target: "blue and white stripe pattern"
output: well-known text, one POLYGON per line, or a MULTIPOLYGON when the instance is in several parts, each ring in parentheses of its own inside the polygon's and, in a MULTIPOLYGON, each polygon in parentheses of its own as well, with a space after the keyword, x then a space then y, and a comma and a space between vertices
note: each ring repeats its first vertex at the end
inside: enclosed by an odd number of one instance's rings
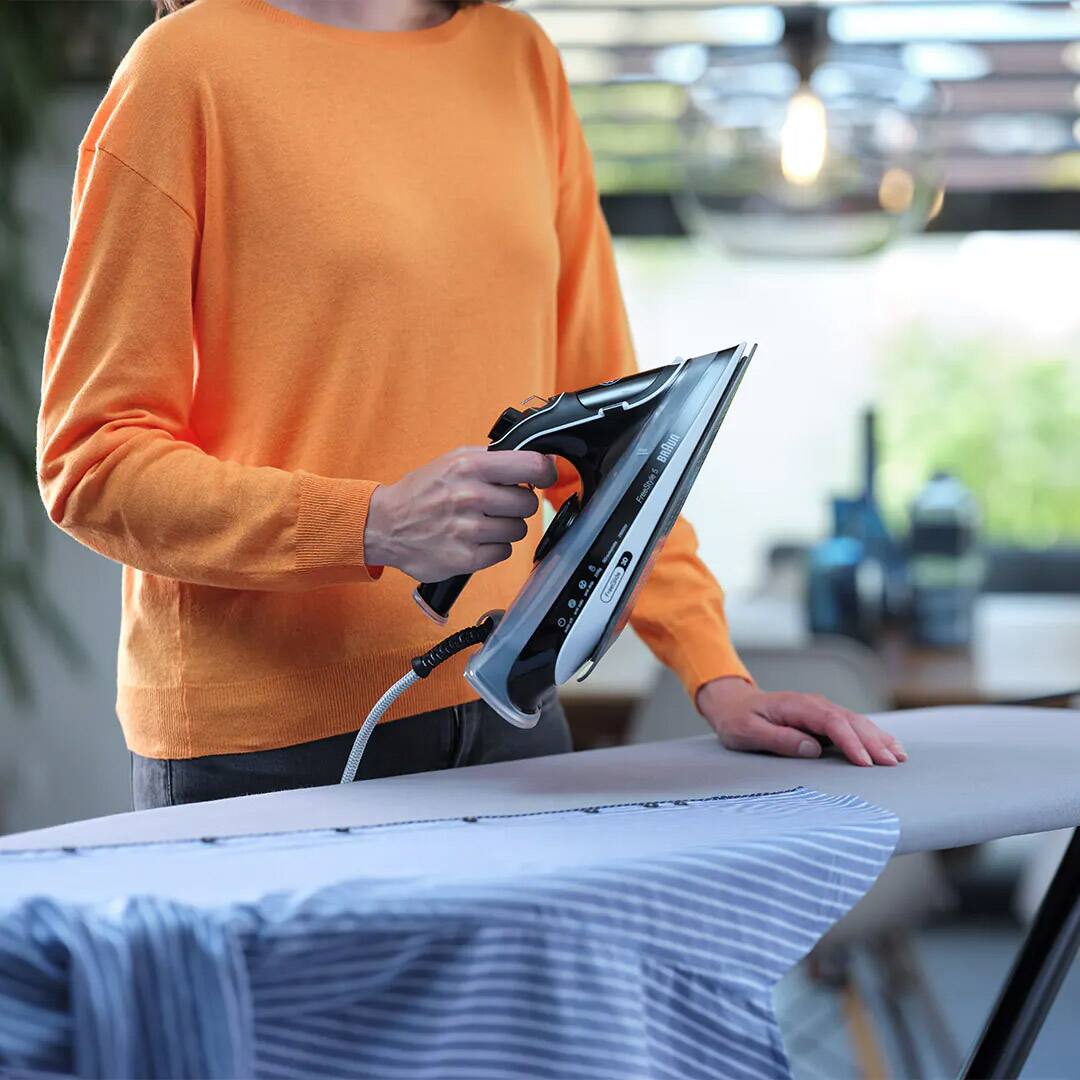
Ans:
POLYGON ((277 1077, 348 1076, 408 1080, 777 1078, 790 1074, 772 1009, 772 986, 872 885, 899 837, 896 817, 852 797, 796 791, 240 838, 0 855, 0 1070, 108 1077, 277 1077))

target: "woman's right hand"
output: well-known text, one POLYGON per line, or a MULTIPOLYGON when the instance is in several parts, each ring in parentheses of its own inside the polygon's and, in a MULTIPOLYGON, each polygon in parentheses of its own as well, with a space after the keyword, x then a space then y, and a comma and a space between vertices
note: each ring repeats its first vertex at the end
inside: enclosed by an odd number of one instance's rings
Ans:
POLYGON ((489 567, 511 556, 512 544, 527 535, 525 520, 535 514, 540 503, 531 488, 544 488, 555 483, 557 475, 553 462, 543 454, 530 451, 489 451, 483 447, 460 447, 403 476, 397 483, 377 486, 371 497, 364 534, 365 563, 393 566, 421 582, 432 582, 489 567))

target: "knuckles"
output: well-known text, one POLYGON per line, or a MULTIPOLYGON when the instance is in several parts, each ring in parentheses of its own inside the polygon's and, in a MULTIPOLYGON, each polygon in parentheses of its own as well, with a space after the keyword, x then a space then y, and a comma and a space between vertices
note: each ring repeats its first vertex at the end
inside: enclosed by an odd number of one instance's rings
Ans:
POLYGON ((453 474, 459 476, 471 475, 477 465, 477 453, 474 449, 466 447, 459 447, 449 453, 449 471, 453 474))
POLYGON ((455 511, 462 514, 471 514, 481 512, 483 508, 483 497, 481 489, 472 485, 463 485, 453 492, 451 498, 452 504, 455 511))
POLYGON ((837 714, 831 714, 825 719, 824 726, 826 732, 830 737, 834 737, 845 729, 846 725, 846 721, 837 714))
POLYGON ((467 518, 460 521, 457 525, 456 533, 459 539, 470 549, 476 546, 480 541, 480 520, 472 518, 467 518))

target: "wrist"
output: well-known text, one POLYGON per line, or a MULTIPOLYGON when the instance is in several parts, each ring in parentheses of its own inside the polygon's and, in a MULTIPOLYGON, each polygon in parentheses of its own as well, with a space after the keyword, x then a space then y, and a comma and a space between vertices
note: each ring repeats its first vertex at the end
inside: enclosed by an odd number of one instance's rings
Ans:
POLYGON ((697 690, 695 696, 695 705, 699 713, 706 716, 726 709, 755 691, 754 684, 739 674, 717 678, 702 684, 697 690))
POLYGON ((393 566, 385 501, 386 491, 384 484, 375 488, 370 497, 363 530, 363 541, 364 561, 367 566, 393 566))

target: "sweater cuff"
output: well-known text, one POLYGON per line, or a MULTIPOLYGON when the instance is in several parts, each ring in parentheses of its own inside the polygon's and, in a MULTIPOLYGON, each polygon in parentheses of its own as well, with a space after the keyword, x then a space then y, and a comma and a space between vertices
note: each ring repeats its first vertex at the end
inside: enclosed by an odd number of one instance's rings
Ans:
POLYGON ((697 691, 707 682, 724 677, 737 677, 754 686, 754 681, 731 642, 726 624, 720 621, 707 620, 683 625, 673 630, 670 639, 671 653, 667 661, 682 683, 692 702, 696 702, 697 691))
POLYGON ((374 581, 381 576, 383 567, 366 565, 364 549, 364 534, 371 496, 379 484, 372 481, 323 477, 315 474, 298 471, 298 511, 296 531, 296 566, 299 571, 323 570, 335 567, 352 569, 349 580, 374 581))

